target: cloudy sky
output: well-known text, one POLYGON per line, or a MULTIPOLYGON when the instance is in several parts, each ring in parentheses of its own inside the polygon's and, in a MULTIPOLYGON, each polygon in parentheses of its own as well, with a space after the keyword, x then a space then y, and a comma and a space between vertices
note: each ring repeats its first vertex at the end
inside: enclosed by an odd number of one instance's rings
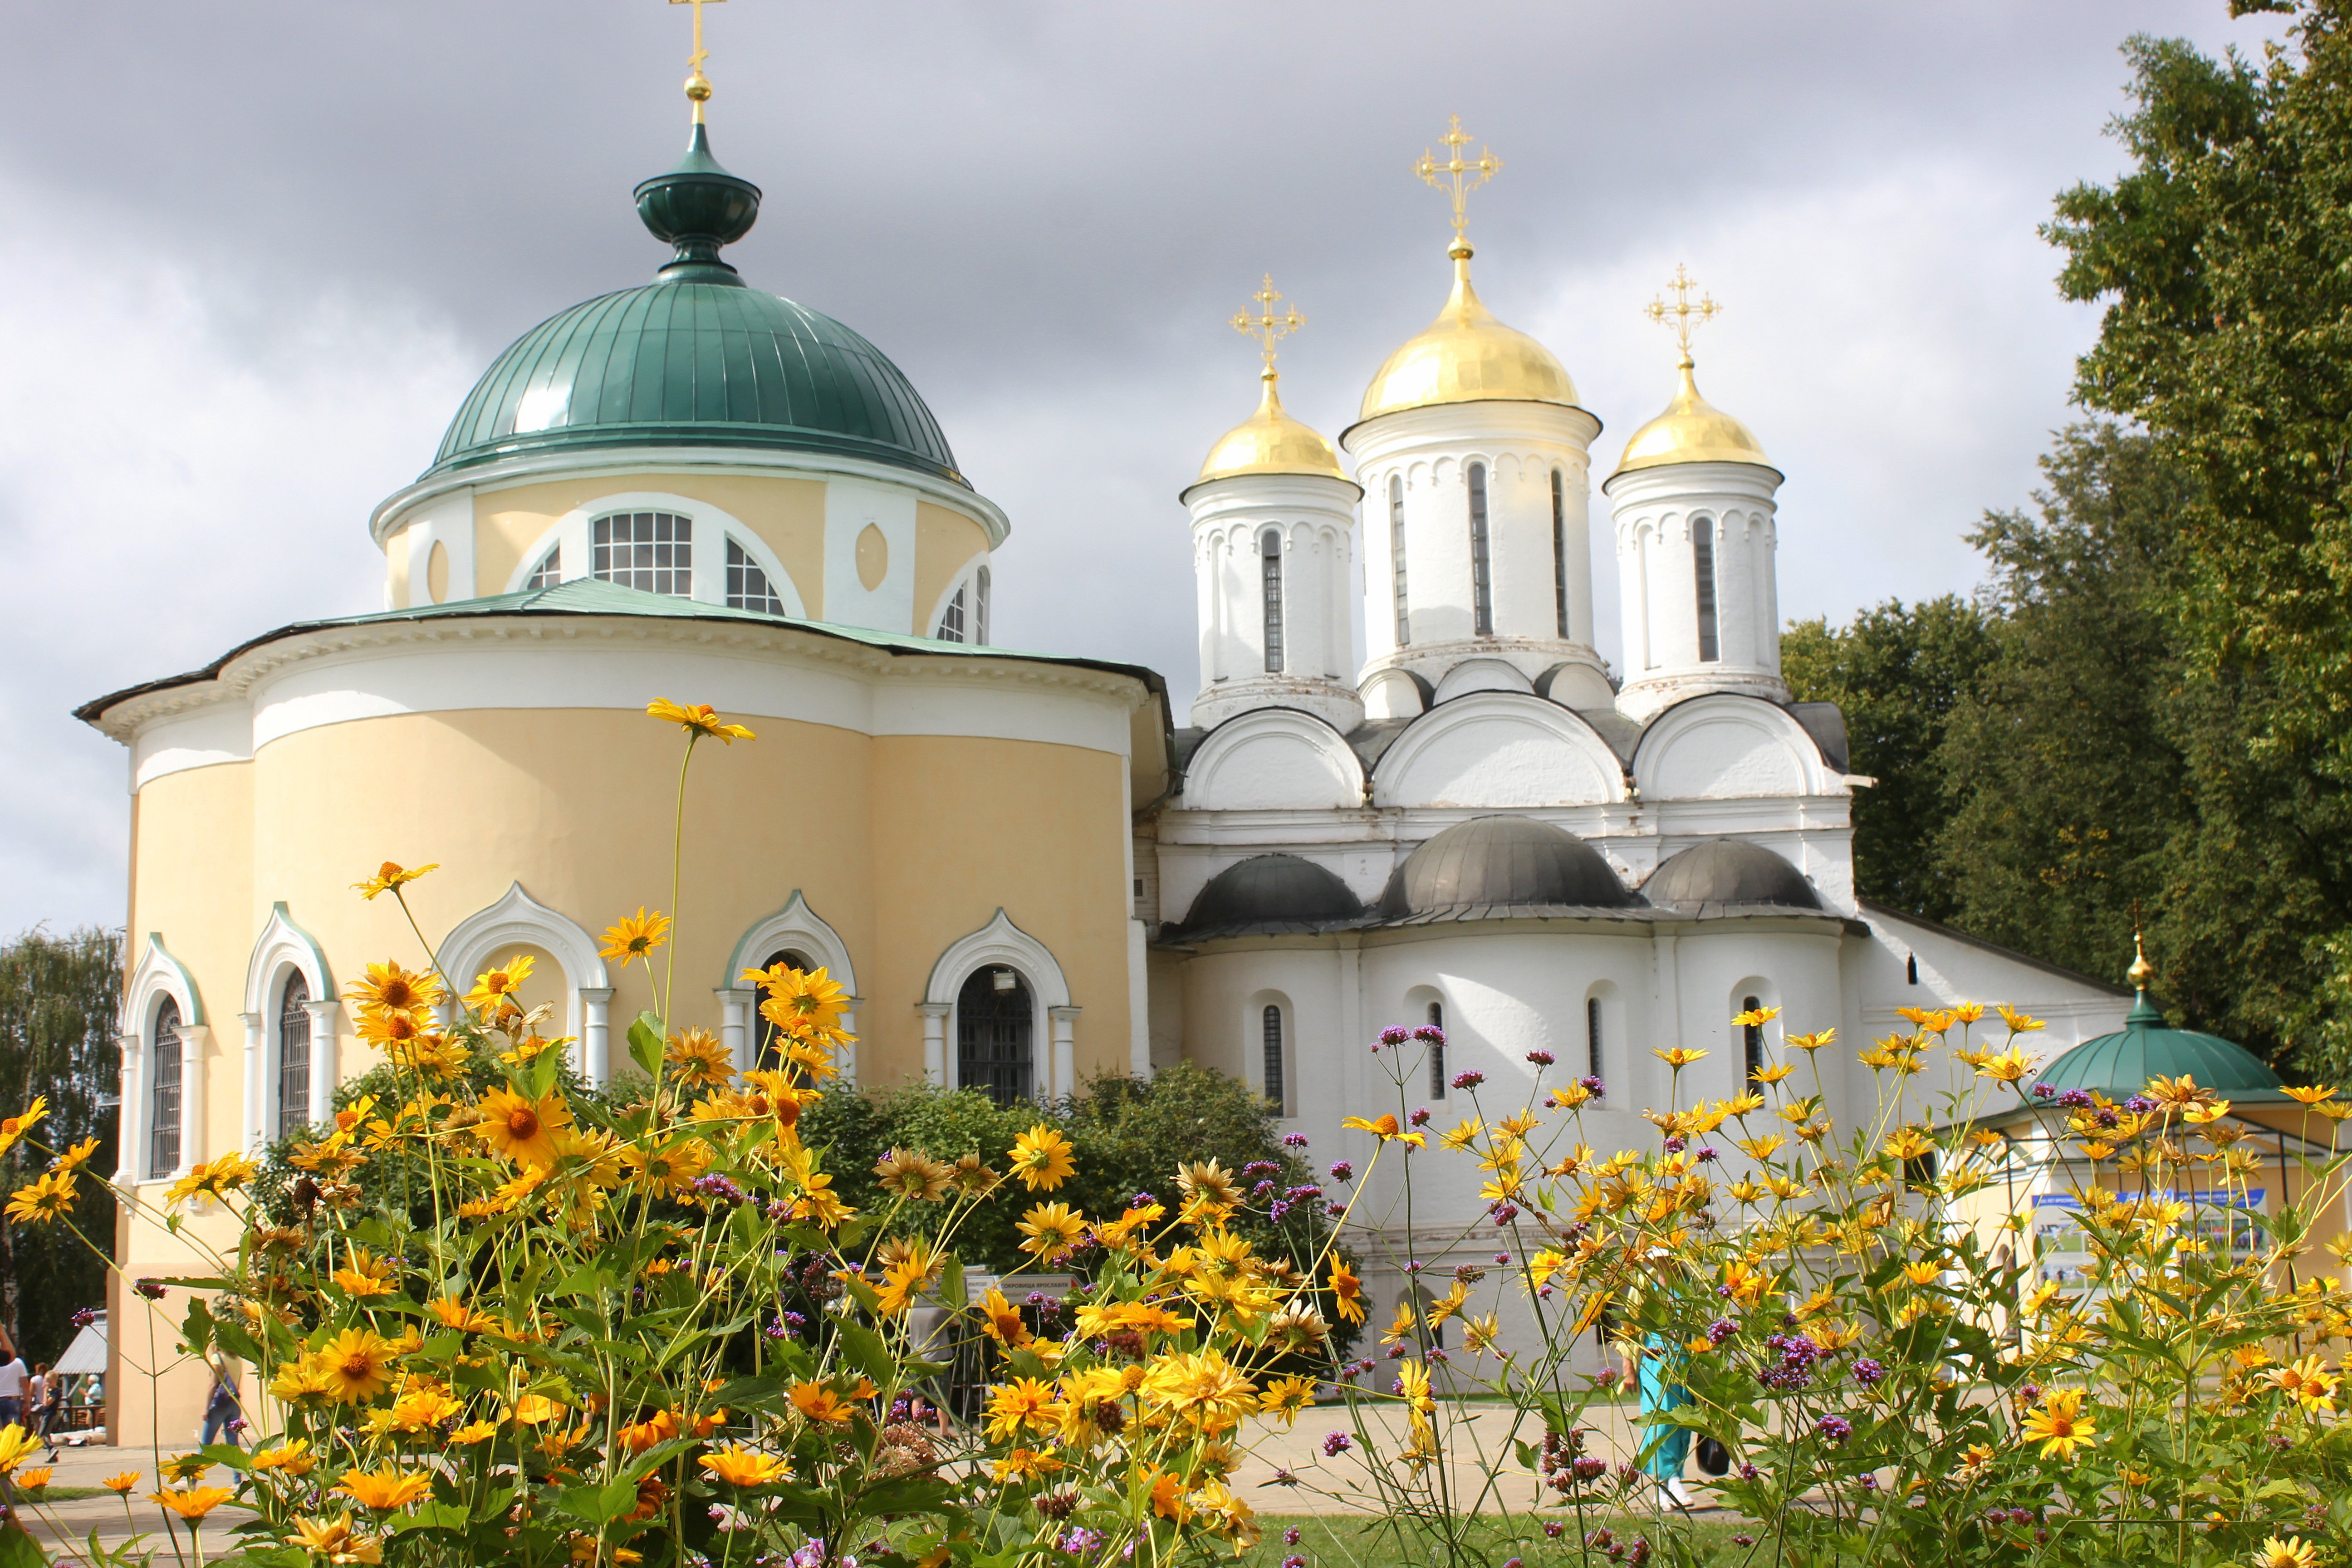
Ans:
MULTIPOLYGON (((1706 392, 1750 424, 1790 478, 1781 493, 1781 604, 1799 617, 1972 587, 1978 567, 1960 537, 1983 509, 2025 502, 2094 314, 2057 300, 2038 226, 2059 188, 2118 169, 2102 126, 2123 105, 2120 43, 2136 28, 2258 50, 2276 19, 2230 22, 2223 0, 1784 1, 1501 0, 1473 7, 1339 0, 873 0, 853 6, 733 0, 709 9, 716 150, 767 193, 760 228, 730 254, 751 281, 847 321, 896 359, 935 408, 967 473, 1015 522, 998 568, 997 640, 1150 663, 1185 701, 1194 682, 1187 525, 1175 498, 1211 441, 1254 403, 1253 350, 1223 324, 1267 269, 1311 319, 1283 358, 1291 410, 1336 434, 1385 353, 1428 321, 1445 294, 1445 204, 1407 171, 1455 111, 1508 165, 1473 207, 1481 291, 1501 317, 1549 343, 1604 422, 1596 471, 1671 392, 1671 349, 1638 311, 1680 260, 1727 307, 1698 349, 1706 392)), ((664 257, 631 213, 630 185, 670 163, 682 141, 687 12, 654 0, 338 0, 333 4, 109 2, 10 6, 0 94, 0 535, 16 566, 0 580, 0 930, 121 920, 126 816, 122 752, 67 716, 90 695, 198 664, 284 621, 379 607, 383 565, 363 528, 370 506, 423 469, 470 382, 509 340, 569 303, 646 278, 664 257)), ((1598 563, 1604 654, 1615 655, 1614 572, 1598 563)))

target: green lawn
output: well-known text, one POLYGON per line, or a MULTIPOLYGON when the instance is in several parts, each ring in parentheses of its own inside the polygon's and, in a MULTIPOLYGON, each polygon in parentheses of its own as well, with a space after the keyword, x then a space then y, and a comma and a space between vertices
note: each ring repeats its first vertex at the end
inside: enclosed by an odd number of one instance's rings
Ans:
MULTIPOLYGON (((1376 1521, 1341 1516, 1282 1516, 1260 1514, 1265 1534, 1257 1548, 1239 1558, 1236 1568, 1276 1568, 1292 1553, 1305 1557, 1308 1568, 1442 1568, 1439 1544, 1410 1531, 1402 1539, 1376 1521), (1300 1532, 1297 1545, 1286 1544, 1283 1533, 1292 1527, 1300 1532)), ((1568 1526, 1559 1540, 1547 1539, 1538 1521, 1520 1516, 1507 1521, 1479 1518, 1470 1521, 1464 1548, 1465 1562, 1496 1568, 1512 1557, 1521 1558, 1526 1568, 1573 1568, 1588 1560, 1580 1553, 1574 1514, 1546 1515, 1568 1526)), ((1701 1563, 1738 1563, 1747 1555, 1729 1539, 1743 1529, 1742 1521, 1711 1512, 1676 1521, 1701 1563)), ((1587 1527, 1609 1528, 1617 1542, 1628 1545, 1643 1535, 1659 1543, 1659 1521, 1651 1516, 1587 1514, 1587 1527)))

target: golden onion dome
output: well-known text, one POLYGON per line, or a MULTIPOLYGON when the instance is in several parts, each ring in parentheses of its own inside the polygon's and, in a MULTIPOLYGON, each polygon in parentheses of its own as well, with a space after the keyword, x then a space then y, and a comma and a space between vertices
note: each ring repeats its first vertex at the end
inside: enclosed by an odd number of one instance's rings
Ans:
POLYGON ((1196 483, 1244 475, 1304 475, 1349 480, 1332 444, 1315 429, 1287 415, 1279 402, 1276 374, 1269 368, 1263 375, 1262 404, 1251 416, 1219 438, 1204 460, 1196 483))
POLYGON ((1692 361, 1686 353, 1679 360, 1680 388, 1667 408, 1635 432, 1626 445, 1612 479, 1625 472, 1675 464, 1712 461, 1771 466, 1756 437, 1742 423, 1707 403, 1696 389, 1692 361))
POLYGON ((1469 276, 1470 247, 1458 243, 1452 251, 1455 274, 1452 293, 1434 322, 1391 354, 1367 387, 1360 412, 1360 421, 1408 408, 1487 400, 1529 401, 1577 406, 1577 392, 1570 378, 1557 358, 1535 339, 1500 322, 1477 296, 1469 276))

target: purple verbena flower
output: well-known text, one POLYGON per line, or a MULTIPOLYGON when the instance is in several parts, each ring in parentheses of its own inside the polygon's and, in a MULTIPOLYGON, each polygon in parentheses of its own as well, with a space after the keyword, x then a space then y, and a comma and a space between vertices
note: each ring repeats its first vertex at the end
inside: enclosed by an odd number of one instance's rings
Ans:
POLYGON ((1543 1050, 1534 1050, 1526 1053, 1526 1059, 1531 1063, 1539 1067, 1547 1067, 1554 1064, 1556 1058, 1552 1053, 1543 1050))
POLYGON ((1344 1433, 1335 1431, 1327 1435, 1320 1445, 1326 1458, 1335 1458, 1349 1451, 1352 1447, 1351 1439, 1344 1433))
POLYGON ((1713 1344, 1719 1346, 1738 1333, 1740 1325, 1731 1319, 1717 1319, 1706 1331, 1706 1336, 1713 1344))
POLYGON ((1474 1070, 1465 1070, 1454 1078, 1451 1081, 1451 1088, 1457 1089, 1473 1089, 1484 1083, 1484 1074, 1474 1070))
POLYGON ((1296 1149, 1304 1149, 1309 1146, 1309 1140, 1302 1133, 1293 1132, 1285 1135, 1282 1141, 1286 1147, 1296 1149))
POLYGON ((1344 1183, 1350 1180, 1354 1173, 1351 1162, 1341 1160, 1333 1163, 1328 1168, 1328 1177, 1335 1182, 1344 1183))
POLYGON ((1885 1375, 1884 1365, 1875 1359, 1864 1357, 1856 1361, 1852 1369, 1853 1378, 1864 1387, 1875 1386, 1885 1375))
POLYGON ((1408 1119, 1411 1125, 1415 1128, 1426 1127, 1433 1114, 1426 1107, 1414 1109, 1408 1119))
POLYGON ((1853 1430, 1852 1424, 1841 1416, 1827 1415, 1818 1420, 1815 1427, 1817 1434, 1826 1441, 1834 1444, 1842 1444, 1851 1437, 1853 1430))
POLYGON ((1595 1096, 1601 1096, 1604 1090, 1603 1080, 1598 1075, 1590 1075, 1578 1079, 1579 1085, 1595 1096))
POLYGON ((1282 1534, 1283 1544, 1294 1547, 1299 1543, 1301 1537, 1300 1528, 1295 1526, 1286 1527, 1282 1534))
POLYGON ((1433 1023, 1416 1027, 1412 1032, 1412 1038, 1442 1047, 1446 1042, 1446 1035, 1442 1027, 1433 1023))

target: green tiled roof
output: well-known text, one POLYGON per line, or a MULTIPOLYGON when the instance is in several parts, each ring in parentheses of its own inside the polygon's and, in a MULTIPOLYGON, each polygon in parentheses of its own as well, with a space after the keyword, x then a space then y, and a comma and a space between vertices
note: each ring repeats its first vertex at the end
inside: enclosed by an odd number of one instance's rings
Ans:
POLYGON ((2142 991, 2122 1030, 2088 1040, 2060 1056, 2041 1079, 2060 1090, 2083 1088, 2119 1100, 2140 1091, 2152 1078, 2192 1076, 2197 1083, 2234 1100, 2257 1102, 2285 1100, 2280 1079, 2248 1049, 2216 1035, 2169 1027, 2146 991, 2142 991))

